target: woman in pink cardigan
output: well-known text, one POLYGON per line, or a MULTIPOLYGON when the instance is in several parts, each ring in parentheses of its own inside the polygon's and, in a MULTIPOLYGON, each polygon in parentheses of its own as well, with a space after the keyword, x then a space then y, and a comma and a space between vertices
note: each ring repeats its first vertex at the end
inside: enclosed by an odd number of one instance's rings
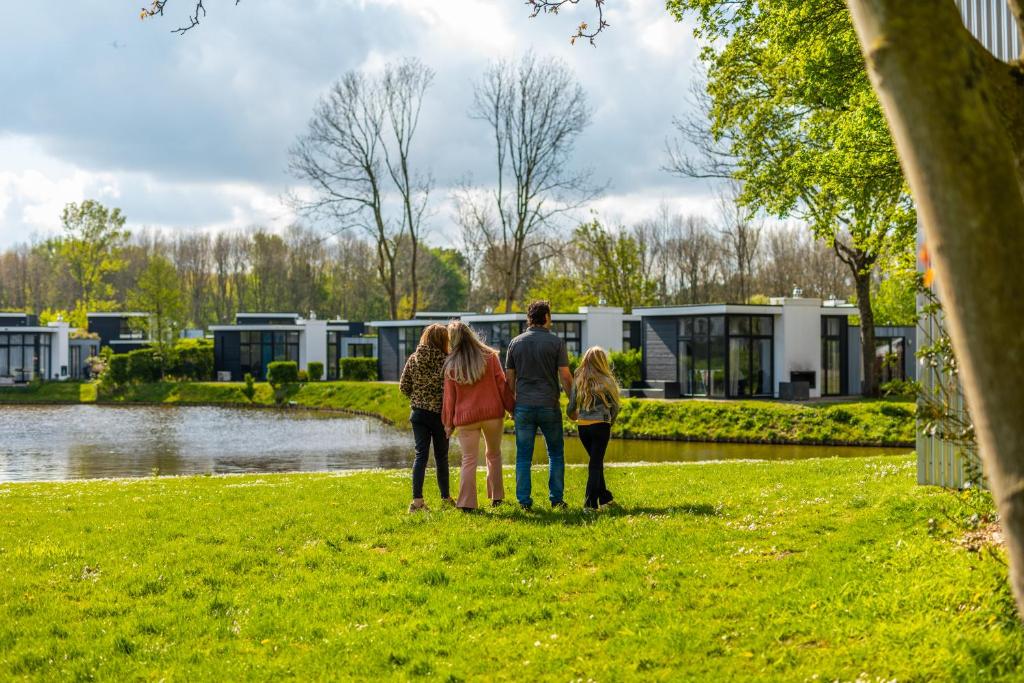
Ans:
POLYGON ((462 453, 459 493, 456 502, 458 508, 467 512, 477 509, 477 494, 476 473, 481 435, 484 439, 487 476, 487 494, 494 507, 503 503, 502 465, 500 448, 505 413, 514 411, 514 401, 497 353, 492 349, 484 345, 472 329, 462 321, 453 321, 448 327, 451 352, 443 365, 444 385, 442 420, 449 436, 457 429, 457 436, 462 453))

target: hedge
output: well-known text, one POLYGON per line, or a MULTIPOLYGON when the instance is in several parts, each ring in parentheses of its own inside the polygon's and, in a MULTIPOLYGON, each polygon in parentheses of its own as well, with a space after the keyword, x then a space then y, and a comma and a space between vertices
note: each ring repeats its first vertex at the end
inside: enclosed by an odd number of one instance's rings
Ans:
POLYGON ((267 380, 272 385, 278 385, 298 382, 299 378, 298 371, 298 364, 293 361, 276 361, 268 364, 267 369, 267 380))
POLYGON ((356 357, 354 358, 343 358, 339 360, 339 379, 347 381, 375 381, 379 378, 377 370, 378 362, 376 358, 356 357))
POLYGON ((212 340, 202 339, 186 339, 178 341, 170 350, 165 365, 165 373, 181 380, 200 381, 211 381, 214 376, 214 346, 212 340))
POLYGON ((127 353, 129 381, 142 382, 152 382, 159 381, 162 377, 161 359, 155 349, 150 347, 135 350, 127 353))
POLYGON ((323 374, 324 366, 322 362, 316 361, 312 361, 308 363, 308 375, 309 381, 319 381, 323 379, 323 374))
POLYGON ((111 354, 109 358, 106 372, 104 374, 104 380, 110 384, 117 386, 123 385, 129 382, 131 377, 129 370, 129 358, 127 354, 111 354))

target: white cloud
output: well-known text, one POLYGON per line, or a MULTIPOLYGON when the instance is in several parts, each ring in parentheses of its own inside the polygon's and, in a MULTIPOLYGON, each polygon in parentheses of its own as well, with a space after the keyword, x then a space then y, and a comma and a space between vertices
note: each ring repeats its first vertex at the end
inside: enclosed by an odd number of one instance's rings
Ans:
POLYGON ((124 172, 118 173, 90 171, 51 156, 27 138, 0 138, 0 248, 37 237, 44 237, 60 232, 60 212, 67 203, 91 199, 122 208, 130 228, 152 228, 163 231, 194 227, 212 230, 239 229, 258 224, 273 229, 282 229, 295 220, 295 215, 273 188, 247 182, 187 182, 161 179, 148 173, 124 172))
POLYGON ((348 69, 377 66, 399 56, 417 56, 438 73, 425 105, 413 159, 430 167, 438 184, 432 222, 437 241, 451 243, 455 234, 447 189, 469 174, 485 184, 493 174, 493 154, 485 127, 467 118, 473 83, 488 61, 528 49, 567 60, 584 86, 595 112, 592 126, 581 136, 573 163, 593 169, 597 182, 610 181, 609 195, 595 202, 594 209, 629 223, 651 214, 662 200, 689 212, 710 191, 672 179, 660 170, 672 117, 683 109, 697 53, 690 26, 674 22, 659 2, 623 0, 607 6, 611 29, 600 37, 597 47, 569 45, 568 37, 580 20, 594 21, 585 3, 558 15, 530 19, 527 4, 514 0, 465 0, 457 3, 416 0, 311 0, 300 4, 283 0, 217 4, 198 28, 179 38, 168 33, 185 15, 140 22, 124 5, 95 0, 70 3, 57 23, 44 3, 15 4, 4 20, 22 28, 0 43, 0 60, 20 68, 0 70, 0 91, 6 94, 0 114, 0 247, 57 229, 63 204, 91 197, 122 207, 132 226, 154 226, 162 229, 233 228, 258 223, 278 229, 296 218, 280 198, 293 182, 286 174, 288 147, 304 127, 316 98, 348 69))

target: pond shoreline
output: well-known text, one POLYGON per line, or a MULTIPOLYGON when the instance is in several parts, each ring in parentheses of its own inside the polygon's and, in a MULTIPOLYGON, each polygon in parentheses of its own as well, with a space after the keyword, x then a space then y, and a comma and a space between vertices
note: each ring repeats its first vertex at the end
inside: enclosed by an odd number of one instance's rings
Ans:
MULTIPOLYGON (((703 443, 914 448, 913 411, 899 403, 863 401, 822 405, 799 405, 746 401, 727 402, 669 401, 626 399, 612 437, 625 440, 703 443)), ((408 429, 408 404, 396 385, 384 383, 319 382, 289 386, 286 405, 276 405, 271 388, 264 383, 257 384, 253 402, 241 395, 242 383, 159 383, 126 386, 114 397, 99 397, 94 383, 52 383, 29 389, 0 389, 0 405, 157 405, 272 410, 304 410, 375 419, 396 429, 408 429)), ((566 434, 575 434, 574 424, 565 419, 566 434)), ((511 431, 512 423, 506 420, 506 432, 511 431)))

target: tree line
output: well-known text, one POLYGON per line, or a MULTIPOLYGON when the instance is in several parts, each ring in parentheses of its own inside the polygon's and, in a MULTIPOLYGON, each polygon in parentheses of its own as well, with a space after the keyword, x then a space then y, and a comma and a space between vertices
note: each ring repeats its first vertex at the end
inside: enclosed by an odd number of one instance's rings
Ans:
MULTIPOLYGON (((238 311, 287 311, 353 320, 388 319, 390 302, 374 266, 375 247, 369 239, 354 233, 331 235, 297 224, 278 234, 257 226, 244 231, 159 233, 151 230, 126 231, 121 211, 88 201, 65 208, 62 231, 58 236, 17 245, 0 253, 0 309, 29 311, 53 319, 59 314, 83 326, 85 311, 164 308, 173 329, 231 322, 238 311)), ((549 298, 558 311, 602 303, 625 307, 763 300, 768 297, 789 295, 798 286, 805 296, 846 298, 854 291, 848 271, 832 249, 799 224, 730 223, 730 211, 715 217, 674 213, 664 206, 654 216, 633 225, 609 227, 594 218, 546 244, 553 253, 523 274, 523 297, 514 307, 531 298, 549 298)), ((505 281, 497 254, 477 254, 427 243, 417 253, 421 308, 434 311, 498 310, 505 305, 505 281)), ((876 279, 876 304, 888 322, 902 322, 913 313, 912 285, 891 287, 892 279, 876 279)), ((395 277, 405 291, 411 279, 410 269, 400 268, 395 277)), ((410 315, 413 306, 407 293, 399 301, 399 315, 410 315)), ((397 264, 405 262, 408 245, 399 240, 397 264)))

